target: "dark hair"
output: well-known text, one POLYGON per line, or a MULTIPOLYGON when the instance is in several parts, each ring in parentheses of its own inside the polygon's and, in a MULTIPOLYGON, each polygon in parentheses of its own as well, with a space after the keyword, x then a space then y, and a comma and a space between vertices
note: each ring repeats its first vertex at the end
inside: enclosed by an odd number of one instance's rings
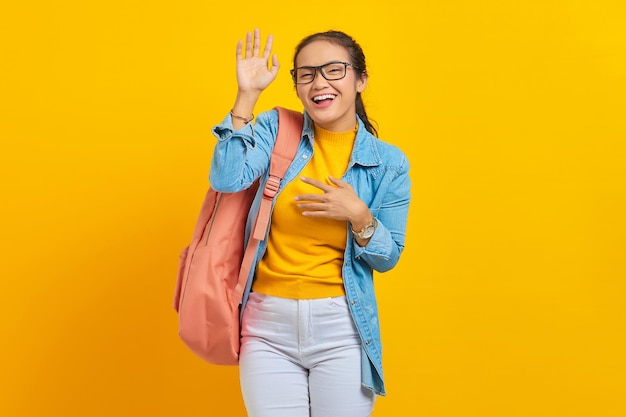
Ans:
MULTIPOLYGON (((329 42, 342 47, 346 49, 350 57, 351 64, 359 71, 362 76, 367 76, 366 62, 364 53, 360 45, 351 37, 343 32, 330 30, 332 31, 321 32, 310 35, 301 40, 295 50, 293 61, 296 68, 296 59, 298 55, 304 47, 315 41, 321 40, 329 42)), ((372 124, 367 115, 360 91, 356 93, 356 112, 364 124, 367 131, 376 136, 378 136, 377 130, 372 124)))

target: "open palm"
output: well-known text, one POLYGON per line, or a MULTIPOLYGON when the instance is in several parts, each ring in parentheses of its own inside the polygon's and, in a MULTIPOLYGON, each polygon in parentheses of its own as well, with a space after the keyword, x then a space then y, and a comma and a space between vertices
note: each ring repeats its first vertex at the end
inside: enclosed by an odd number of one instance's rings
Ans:
POLYGON ((238 86, 240 91, 263 91, 276 77, 280 66, 275 53, 272 57, 272 66, 268 69, 273 40, 272 34, 268 36, 262 56, 260 53, 261 46, 259 29, 254 29, 254 40, 252 33, 248 32, 246 36, 245 52, 243 46, 243 41, 240 40, 237 45, 236 56, 237 60, 236 65, 236 69, 238 86))

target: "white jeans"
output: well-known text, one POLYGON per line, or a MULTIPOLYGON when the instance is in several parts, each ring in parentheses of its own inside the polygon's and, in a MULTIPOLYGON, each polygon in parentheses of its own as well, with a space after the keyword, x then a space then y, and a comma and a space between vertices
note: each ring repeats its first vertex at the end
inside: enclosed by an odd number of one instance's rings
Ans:
POLYGON ((239 368, 242 393, 249 417, 369 417, 373 410, 375 394, 361 385, 361 343, 344 297, 304 300, 296 300, 251 293, 243 318, 239 368))

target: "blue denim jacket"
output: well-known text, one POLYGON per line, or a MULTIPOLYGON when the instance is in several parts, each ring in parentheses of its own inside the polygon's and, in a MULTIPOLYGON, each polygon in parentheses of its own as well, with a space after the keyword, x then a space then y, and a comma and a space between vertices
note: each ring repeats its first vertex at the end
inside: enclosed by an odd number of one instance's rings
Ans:
MULTIPOLYGON (((409 163, 404 154, 396 147, 381 141, 366 131, 362 121, 358 120, 358 130, 347 170, 342 179, 353 187, 358 196, 366 203, 374 217, 378 220, 378 227, 366 246, 361 248, 353 238, 350 227, 346 224, 346 247, 342 272, 345 290, 351 313, 362 341, 362 384, 378 395, 385 395, 382 366, 382 351, 378 313, 373 280, 373 271, 386 272, 397 264, 404 245, 410 195, 409 163)), ((278 127, 278 113, 274 109, 259 115, 253 128, 250 123, 237 131, 233 129, 231 116, 227 116, 222 123, 212 129, 218 140, 214 151, 210 174, 211 187, 220 192, 235 192, 250 187, 256 179, 260 178, 260 187, 249 214, 247 230, 249 234, 260 203, 263 186, 267 180, 269 162, 278 127)), ((280 186, 278 193, 282 191, 287 183, 295 179, 312 156, 314 135, 312 119, 305 113, 302 137, 297 153, 280 186)), ((243 296, 241 312, 245 309, 254 275, 252 270, 243 296)), ((260 242, 255 261, 255 266, 266 251, 267 240, 260 242)))

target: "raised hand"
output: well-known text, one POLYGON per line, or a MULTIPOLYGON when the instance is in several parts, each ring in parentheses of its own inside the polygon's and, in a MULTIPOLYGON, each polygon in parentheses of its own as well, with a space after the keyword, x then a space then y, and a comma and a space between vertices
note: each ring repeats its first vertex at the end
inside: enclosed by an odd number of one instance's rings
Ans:
POLYGON ((260 29, 254 29, 254 36, 251 32, 247 32, 244 51, 242 39, 238 42, 236 52, 236 68, 238 87, 240 93, 259 93, 265 89, 276 77, 280 66, 276 54, 272 55, 272 64, 269 68, 269 60, 271 53, 273 41, 273 35, 268 35, 262 56, 260 53, 261 48, 260 33, 260 29))

